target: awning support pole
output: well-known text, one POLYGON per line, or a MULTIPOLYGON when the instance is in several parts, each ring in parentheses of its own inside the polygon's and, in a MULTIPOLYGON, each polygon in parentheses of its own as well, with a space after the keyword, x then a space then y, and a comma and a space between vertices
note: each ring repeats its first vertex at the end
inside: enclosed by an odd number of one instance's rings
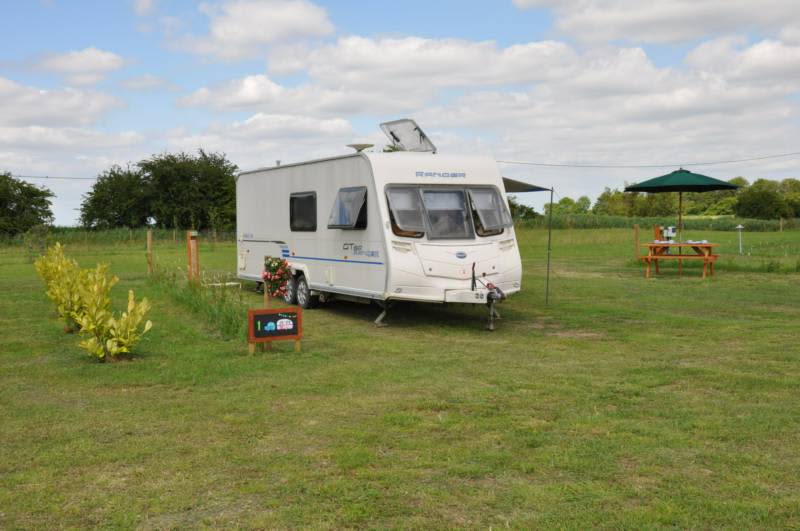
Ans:
POLYGON ((551 262, 551 254, 552 248, 551 244, 552 238, 552 226, 553 204, 553 200, 554 188, 550 188, 550 205, 548 219, 548 232, 547 255, 546 287, 546 305, 549 305, 549 286, 551 262))

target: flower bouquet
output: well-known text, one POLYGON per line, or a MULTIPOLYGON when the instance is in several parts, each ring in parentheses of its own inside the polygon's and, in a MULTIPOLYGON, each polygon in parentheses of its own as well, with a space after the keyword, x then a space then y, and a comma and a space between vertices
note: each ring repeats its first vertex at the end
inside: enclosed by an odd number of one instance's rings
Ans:
POLYGON ((292 274, 288 262, 282 258, 270 257, 265 257, 264 270, 262 277, 265 293, 271 297, 283 297, 286 293, 287 284, 292 277, 292 274))

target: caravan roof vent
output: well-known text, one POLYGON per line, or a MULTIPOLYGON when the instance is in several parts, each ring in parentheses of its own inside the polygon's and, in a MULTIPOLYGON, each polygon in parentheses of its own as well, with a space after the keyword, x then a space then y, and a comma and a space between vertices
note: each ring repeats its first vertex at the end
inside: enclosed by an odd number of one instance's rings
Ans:
POLYGON ((352 144, 348 144, 347 147, 353 148, 356 152, 360 152, 366 149, 370 148, 374 146, 374 144, 366 143, 356 143, 352 144))
POLYGON ((380 127, 393 143, 393 145, 405 151, 426 152, 436 153, 436 148, 427 136, 421 129, 413 119, 401 119, 393 121, 382 123, 380 127))

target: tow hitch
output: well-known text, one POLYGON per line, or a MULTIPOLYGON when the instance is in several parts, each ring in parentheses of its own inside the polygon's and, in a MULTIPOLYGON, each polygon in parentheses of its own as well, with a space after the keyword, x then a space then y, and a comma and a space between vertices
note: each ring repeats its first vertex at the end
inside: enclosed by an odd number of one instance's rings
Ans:
POLYGON ((485 285, 488 291, 487 296, 487 302, 486 304, 489 311, 487 326, 487 330, 491 331, 495 331, 495 325, 494 323, 495 319, 500 319, 500 316, 495 307, 496 303, 501 302, 506 299, 506 294, 498 287, 491 283, 485 285))
POLYGON ((484 286, 487 290, 486 300, 486 304, 489 311, 488 320, 486 329, 490 331, 495 331, 495 326, 494 321, 501 318, 495 307, 496 303, 502 302, 507 296, 501 289, 492 283, 484 283, 480 278, 476 276, 475 267, 476 265, 474 261, 472 264, 471 279, 471 290, 475 292, 478 282, 484 286))

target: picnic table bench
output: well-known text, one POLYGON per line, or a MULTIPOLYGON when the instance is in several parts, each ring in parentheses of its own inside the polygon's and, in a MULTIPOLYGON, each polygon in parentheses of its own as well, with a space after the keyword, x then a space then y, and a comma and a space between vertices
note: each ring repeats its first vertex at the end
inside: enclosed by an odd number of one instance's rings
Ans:
POLYGON ((648 254, 640 257, 640 259, 647 264, 645 274, 646 278, 650 278, 653 264, 655 264, 656 273, 660 273, 659 262, 663 260, 677 260, 679 268, 679 276, 682 275, 682 265, 684 260, 703 260, 703 265, 702 278, 706 278, 707 274, 714 275, 714 264, 719 255, 711 252, 718 244, 698 242, 683 242, 679 243, 661 242, 651 242, 642 245, 648 249, 648 254), (676 249, 678 253, 672 254, 669 250, 676 249), (694 254, 684 251, 693 250, 694 254))

